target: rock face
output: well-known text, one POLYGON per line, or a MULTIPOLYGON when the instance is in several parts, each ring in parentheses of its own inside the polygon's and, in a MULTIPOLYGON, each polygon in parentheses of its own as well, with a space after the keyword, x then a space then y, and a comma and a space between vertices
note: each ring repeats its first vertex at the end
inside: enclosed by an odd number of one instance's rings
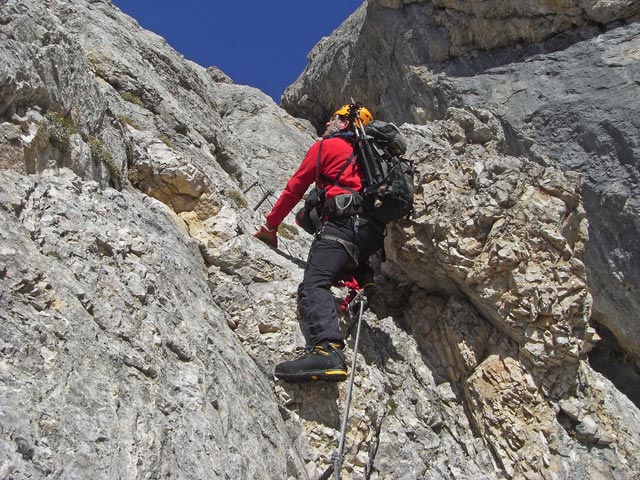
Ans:
POLYGON ((424 1, 370 1, 364 5, 330 37, 319 43, 310 54, 307 69, 285 93, 282 105, 291 113, 320 123, 331 108, 352 96, 367 104, 377 116, 398 122, 421 123, 444 118, 450 107, 472 106, 487 109, 498 116, 504 128, 509 153, 524 156, 540 164, 583 173, 585 186, 583 196, 590 227, 590 240, 584 253, 594 297, 594 318, 613 332, 620 344, 640 362, 640 331, 637 320, 640 316, 640 259, 637 243, 640 227, 638 160, 640 156, 638 131, 640 60, 640 3, 629 0, 605 2, 581 1, 560 2, 424 1))
POLYGON ((3 173, 2 208, 2 406, 3 425, 0 452, 2 478, 89 478, 143 478, 151 476, 192 478, 259 477, 283 478, 299 469, 268 383, 226 325, 224 312, 213 302, 198 244, 186 237, 160 202, 134 191, 102 190, 95 181, 83 181, 66 169, 57 174, 50 170, 38 177, 3 173), (269 452, 261 462, 251 461, 257 446, 246 438, 260 438, 269 452), (239 372, 252 382, 234 382, 239 372), (180 455, 190 443, 189 454, 180 455))
POLYGON ((469 139, 477 137, 477 131, 500 132, 498 123, 486 112, 471 113, 454 109, 449 112, 450 121, 441 130, 413 128, 408 136, 415 140, 430 136, 457 138, 459 142, 452 148, 446 143, 420 142, 414 147, 421 165, 427 165, 423 171, 422 202, 418 203, 415 214, 415 225, 404 229, 394 229, 390 239, 392 262, 403 273, 395 272, 396 277, 407 278, 426 287, 442 285, 441 277, 453 282, 488 320, 519 344, 519 353, 534 365, 542 368, 538 382, 551 392, 553 383, 568 387, 581 352, 587 351, 596 331, 587 326, 591 311, 591 296, 588 290, 585 267, 580 259, 587 239, 587 224, 579 193, 579 177, 529 163, 519 159, 500 156, 491 146, 498 142, 490 141, 481 146, 469 139), (477 129, 466 133, 462 126, 472 125, 475 119, 477 129), (442 158, 453 161, 456 165, 442 165, 442 158), (557 375, 569 375, 561 382, 557 375))
MULTIPOLYGON (((296 318, 296 292, 311 238, 296 228, 290 215, 280 230, 281 248, 274 251, 252 237, 269 205, 315 137, 310 123, 290 116, 258 90, 234 84, 222 71, 189 63, 157 36, 144 30, 107 1, 7 1, 0 9, 0 178, 0 478, 225 478, 310 479, 322 475, 338 445, 346 384, 291 385, 273 380, 273 366, 305 343, 296 318)), ((342 473, 344 479, 483 479, 632 478, 640 468, 640 425, 637 406, 590 366, 587 354, 598 338, 590 322, 594 292, 587 278, 588 222, 581 175, 511 154, 511 131, 489 109, 448 107, 437 121, 402 126, 420 178, 414 218, 389 226, 385 261, 375 259, 381 300, 365 315, 342 473)), ((344 314, 344 331, 353 328, 353 315, 344 314)), ((348 337, 347 357, 354 355, 352 335, 348 337)), ((347 293, 335 287, 336 302, 347 293)), ((353 17, 343 28, 356 27, 353 17)))

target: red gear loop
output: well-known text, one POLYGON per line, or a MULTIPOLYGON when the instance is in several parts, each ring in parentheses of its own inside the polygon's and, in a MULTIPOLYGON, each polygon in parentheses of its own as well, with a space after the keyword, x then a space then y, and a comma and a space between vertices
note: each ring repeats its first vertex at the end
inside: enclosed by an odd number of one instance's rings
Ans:
POLYGON ((358 293, 362 289, 353 275, 346 274, 334 285, 337 287, 345 287, 349 289, 349 290, 342 303, 340 306, 340 310, 343 312, 347 311, 349 305, 358 293))

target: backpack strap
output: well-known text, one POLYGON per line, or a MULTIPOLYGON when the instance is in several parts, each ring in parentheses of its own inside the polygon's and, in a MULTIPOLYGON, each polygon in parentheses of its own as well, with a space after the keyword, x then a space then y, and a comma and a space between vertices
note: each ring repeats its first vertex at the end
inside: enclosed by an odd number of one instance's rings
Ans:
POLYGON ((346 186, 339 183, 341 177, 352 162, 355 157, 355 150, 347 159, 343 165, 338 173, 337 177, 333 180, 325 176, 320 174, 321 168, 321 159, 322 143, 324 140, 323 138, 320 142, 318 154, 316 164, 316 187, 318 187, 321 177, 323 177, 334 185, 344 189, 356 195, 358 192, 346 186))
MULTIPOLYGON (((349 187, 342 185, 339 181, 341 177, 348 167, 352 162, 355 157, 355 151, 347 159, 338 173, 337 177, 333 180, 325 176, 323 177, 327 180, 333 184, 331 185, 337 186, 346 190, 353 194, 357 194, 358 192, 349 187)), ((319 162, 318 167, 319 169, 319 162)))
MULTIPOLYGON (((319 202, 321 206, 320 211, 316 208, 312 209, 310 212, 310 218, 317 230, 321 223, 323 215, 328 211, 331 214, 335 214, 336 208, 336 204, 332 202, 327 211, 325 202, 325 189, 320 190, 318 187, 321 177, 323 177, 334 185, 350 192, 351 195, 359 196, 359 193, 351 188, 344 185, 340 184, 339 180, 349 166, 353 161, 355 157, 355 149, 347 159, 338 173, 337 177, 333 181, 328 177, 321 175, 320 171, 321 167, 321 155, 323 138, 320 142, 319 151, 316 164, 316 188, 319 193, 319 202)), ((358 210, 359 212, 360 201, 357 202, 358 210)))
POLYGON ((354 191, 354 190, 339 183, 339 181, 341 177, 351 163, 355 156, 355 153, 352 153, 347 159, 345 163, 339 172, 334 182, 333 183, 334 186, 338 186, 353 193, 358 193, 354 191))
POLYGON ((320 175, 321 157, 322 147, 324 139, 323 138, 320 142, 319 146, 317 159, 316 166, 316 187, 318 187, 320 178, 322 176, 320 175))
POLYGON ((325 193, 324 189, 320 190, 319 185, 321 175, 320 174, 320 164, 322 148, 323 143, 324 139, 321 139, 319 146, 317 159, 316 166, 316 177, 315 188, 318 194, 317 198, 320 209, 316 207, 309 209, 309 217, 316 231, 320 228, 324 206, 325 193))

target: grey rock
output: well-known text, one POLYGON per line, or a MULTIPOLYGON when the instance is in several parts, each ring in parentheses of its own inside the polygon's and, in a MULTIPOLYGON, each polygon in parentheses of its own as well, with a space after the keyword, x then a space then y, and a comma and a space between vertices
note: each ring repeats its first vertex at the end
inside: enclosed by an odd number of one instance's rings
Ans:
POLYGON ((526 2, 385 1, 369 1, 312 51, 305 71, 283 96, 282 106, 296 116, 305 116, 319 126, 332 107, 353 97, 367 105, 377 117, 390 121, 422 124, 445 116, 451 107, 477 106, 495 112, 504 128, 509 153, 564 170, 582 172, 584 180, 584 203, 591 229, 585 258, 594 297, 594 319, 613 333, 622 347, 638 361, 640 357, 640 339, 637 321, 640 316, 640 261, 636 240, 640 234, 638 162, 638 110, 640 63, 638 38, 640 3, 628 0, 605 2, 578 1, 561 3, 544 1, 526 2))
POLYGON ((55 174, 26 177, 4 172, 2 194, 3 251, 2 340, 2 470, 10 478, 43 478, 47 476, 112 478, 156 475, 201 478, 222 478, 226 475, 272 478, 285 478, 298 455, 288 447, 288 438, 267 382, 226 325, 223 311, 213 302, 207 281, 207 271, 194 241, 189 239, 176 227, 164 205, 139 193, 99 189, 96 183, 82 181, 68 170, 55 174), (256 443, 243 440, 249 434, 270 444, 268 457, 253 463, 256 443), (252 378, 252 382, 235 382, 240 372, 252 378), (148 248, 144 253, 134 248, 142 239, 148 248), (20 205, 19 213, 7 209, 8 205, 20 205), (180 451, 179 457, 162 452, 180 451))
MULTIPOLYGON (((346 384, 292 385, 273 380, 274 365, 297 354, 305 339, 296 314, 296 295, 311 237, 297 230, 290 215, 280 229, 280 249, 271 249, 251 236, 315 136, 307 121, 291 117, 255 88, 235 84, 222 72, 186 61, 161 38, 142 29, 107 1, 7 2, 0 11, 0 39, 6 59, 0 72, 0 140, 0 456, 0 476, 8 478, 316 478, 327 468, 338 444, 346 384)), ((365 311, 344 459, 343 478, 497 479, 502 478, 629 478, 640 469, 638 407, 589 366, 586 355, 598 337, 589 322, 592 295, 584 263, 588 233, 579 175, 512 154, 510 133, 489 109, 460 105, 442 110, 442 120, 401 126, 421 176, 414 219, 389 226, 386 261, 375 257, 376 277, 383 290, 375 312, 365 311)), ((339 305, 347 292, 337 286, 332 290, 339 305)), ((340 322, 346 332, 354 320, 345 313, 340 322)), ((346 356, 353 357, 353 334, 347 338, 346 356)))

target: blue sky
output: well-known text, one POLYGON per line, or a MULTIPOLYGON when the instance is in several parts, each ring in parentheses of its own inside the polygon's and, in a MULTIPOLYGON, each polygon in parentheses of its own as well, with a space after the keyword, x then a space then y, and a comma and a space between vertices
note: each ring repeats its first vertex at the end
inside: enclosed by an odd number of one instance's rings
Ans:
POLYGON ((321 38, 328 35, 362 4, 364 0, 327 0, 323 1, 297 0, 233 0, 229 1, 201 0, 112 0, 119 9, 136 19, 141 26, 164 37, 172 47, 189 59, 205 67, 217 66, 233 79, 235 83, 254 86, 271 96, 278 104, 285 88, 295 81, 306 65, 306 56, 321 38))

